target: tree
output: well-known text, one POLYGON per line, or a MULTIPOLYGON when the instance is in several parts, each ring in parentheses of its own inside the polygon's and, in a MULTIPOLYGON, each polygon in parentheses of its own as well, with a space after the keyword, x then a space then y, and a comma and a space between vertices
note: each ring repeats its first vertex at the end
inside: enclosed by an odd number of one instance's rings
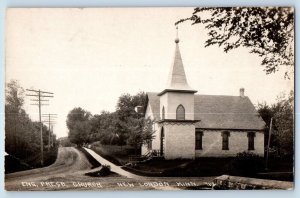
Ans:
POLYGON ((5 93, 6 91, 5 100, 5 104, 9 106, 11 111, 12 111, 17 114, 18 113, 20 112, 24 103, 24 89, 20 86, 18 81, 16 80, 11 80, 10 82, 6 84, 6 88, 5 93))
POLYGON ((146 95, 144 92, 140 92, 132 97, 130 94, 124 94, 120 96, 117 104, 116 111, 116 112, 118 119, 117 123, 116 121, 116 126, 118 133, 119 137, 126 140, 129 136, 128 132, 129 133, 131 129, 128 128, 128 122, 131 122, 131 118, 135 118, 136 119, 140 117, 140 115, 135 111, 135 107, 140 106, 142 106, 143 110, 141 111, 145 111, 146 101, 146 95))
POLYGON ((90 139, 93 141, 99 141, 103 144, 122 144, 124 141, 120 135, 119 131, 117 129, 118 118, 116 113, 115 112, 111 113, 110 112, 102 111, 100 115, 94 115, 92 119, 91 120, 91 130, 90 139))
MULTIPOLYGON (((265 126, 264 133, 264 144, 265 146, 268 145, 268 141, 269 135, 270 126, 271 118, 273 118, 276 110, 276 105, 274 104, 270 106, 265 102, 261 103, 260 102, 257 106, 258 112, 259 114, 262 118, 266 124, 265 126)), ((273 132, 271 136, 270 148, 277 147, 279 145, 276 138, 275 137, 273 132)), ((273 128, 274 130, 274 126, 272 126, 273 128)))
POLYGON ((22 125, 21 121, 26 121, 27 117, 27 116, 22 108, 24 103, 24 89, 20 86, 18 81, 14 80, 11 80, 10 82, 6 84, 5 97, 5 129, 6 141, 5 148, 6 146, 6 151, 17 156, 21 156, 20 149, 20 141, 24 140, 21 137, 27 138, 23 136, 24 128, 20 125, 22 125))
POLYGON ((64 147, 69 147, 74 146, 74 144, 70 142, 69 138, 67 137, 62 137, 58 139, 59 144, 64 147))
POLYGON ((154 138, 153 122, 150 118, 145 118, 141 117, 143 118, 130 118, 126 124, 129 131, 128 144, 134 147, 135 149, 135 153, 137 153, 138 149, 140 149, 143 144, 146 144, 154 138))
POLYGON ((270 121, 272 117, 273 119, 271 142, 271 147, 276 147, 279 155, 284 156, 292 156, 294 153, 294 113, 294 93, 295 92, 291 91, 287 99, 284 95, 279 97, 278 98, 276 103, 269 106, 266 103, 258 104, 258 111, 263 120, 266 122, 266 127, 265 145, 268 138, 268 134, 270 127, 270 121))
MULTIPOLYGON (((124 94, 120 96, 116 108, 116 112, 112 112, 102 111, 100 115, 96 115, 92 116, 89 112, 86 111, 81 108, 74 108, 68 115, 67 122, 67 126, 69 130, 69 138, 71 142, 80 145, 85 142, 92 142, 99 141, 103 144, 116 145, 124 145, 129 142, 139 139, 137 137, 133 138, 135 132, 137 132, 136 127, 146 126, 141 119, 139 114, 135 111, 135 106, 141 106, 145 109, 146 97, 145 92, 141 92, 133 96, 129 94, 124 94)), ((147 133, 143 133, 135 135, 139 136, 145 139, 147 133)))
POLYGON ((88 142, 87 134, 89 130, 90 126, 88 122, 86 121, 81 121, 83 122, 78 122, 74 123, 73 127, 69 132, 68 136, 71 142, 79 146, 83 145, 84 143, 88 142))
POLYGON ((92 115, 87 111, 79 107, 80 108, 75 108, 69 112, 66 123, 69 130, 69 132, 68 136, 71 142, 76 144, 79 145, 79 146, 88 141, 88 136, 91 130, 89 121, 90 121, 92 115))
POLYGON ((258 54, 263 59, 261 63, 265 68, 266 75, 278 71, 280 66, 286 66, 285 77, 289 77, 293 74, 294 68, 294 12, 293 8, 283 7, 223 7, 211 8, 205 7, 203 8, 195 8, 192 16, 185 19, 182 19, 175 23, 176 25, 186 21, 192 21, 192 25, 199 24, 204 24, 205 28, 209 30, 208 34, 208 38, 205 43, 205 47, 213 45, 217 45, 224 48, 224 52, 227 52, 233 49, 241 47, 245 47, 250 49, 250 53, 258 54))
POLYGON ((294 93, 295 92, 291 91, 287 99, 279 99, 278 104, 278 110, 274 115, 274 121, 275 119, 274 125, 276 129, 274 133, 278 140, 280 148, 280 153, 285 156, 293 156, 294 152, 294 93))
POLYGON ((116 111, 121 121, 125 121, 128 117, 133 117, 137 118, 139 116, 135 109, 136 106, 142 106, 142 108, 145 108, 146 100, 146 94, 143 92, 139 92, 139 93, 133 96, 132 96, 129 94, 124 94, 120 96, 117 104, 116 111))
MULTIPOLYGON (((12 156, 16 157, 32 166, 36 166, 39 162, 40 148, 40 126, 39 122, 35 122, 31 120, 29 116, 23 108, 24 102, 24 90, 21 86, 18 81, 12 80, 6 84, 5 94, 5 151, 12 156)), ((47 127, 43 124, 43 135, 44 145, 47 145, 48 137, 48 131, 47 127)), ((46 159, 55 159, 56 150, 55 145, 51 150, 53 156, 44 155, 46 159)), ((11 167, 6 167, 10 170, 11 169, 15 171, 19 169, 19 165, 14 166, 15 164, 11 167)), ((45 163, 46 166, 50 164, 45 163)))

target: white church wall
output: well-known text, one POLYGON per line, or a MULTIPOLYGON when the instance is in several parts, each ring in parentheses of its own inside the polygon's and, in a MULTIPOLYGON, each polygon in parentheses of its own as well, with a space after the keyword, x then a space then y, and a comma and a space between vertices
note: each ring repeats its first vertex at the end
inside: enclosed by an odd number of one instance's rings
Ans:
MULTIPOLYGON (((160 148, 160 129, 157 123, 154 123, 153 127, 154 131, 154 137, 151 143, 151 150, 159 150, 160 148)), ((141 154, 143 155, 147 153, 149 151, 148 146, 147 144, 143 144, 141 150, 141 154)))
POLYGON ((162 113, 162 109, 164 106, 165 110, 165 119, 169 119, 168 116, 168 112, 167 114, 168 110, 168 94, 164 94, 160 96, 160 108, 159 113, 160 111, 160 116, 161 120, 163 118, 162 113))
MULTIPOLYGON (((154 139, 152 141, 152 150, 160 149, 159 148, 159 127, 157 123, 155 122, 154 122, 153 126, 154 134, 154 139)), ((153 111, 152 111, 151 107, 148 102, 145 114, 145 118, 149 118, 155 121, 154 119, 153 111)), ((141 148, 141 154, 143 155, 147 153, 149 151, 148 146, 147 144, 143 144, 141 148)))
POLYGON ((147 153, 148 151, 148 146, 145 144, 143 144, 141 148, 141 155, 143 155, 147 153))
POLYGON ((195 126, 193 125, 186 125, 176 124, 174 125, 168 124, 164 126, 165 134, 165 159, 174 159, 181 158, 194 159, 195 157, 195 126))
POLYGON ((160 148, 160 128, 156 122, 154 125, 154 131, 155 129, 154 135, 154 139, 152 141, 152 150, 159 150, 160 148))
POLYGON ((183 106, 185 110, 185 119, 188 120, 194 120, 194 94, 192 93, 181 93, 175 92, 177 93, 170 92, 165 94, 168 94, 168 105, 167 118, 170 119, 176 119, 176 110, 177 108, 180 104, 183 105, 183 106))
MULTIPOLYGON (((232 157, 236 156, 237 153, 245 151, 248 152, 248 141, 247 132, 237 131, 228 131, 230 132, 229 141, 229 150, 222 150, 222 131, 218 130, 205 130, 203 134, 202 141, 202 150, 196 150, 195 153, 196 157, 232 157)), ((256 132, 255 135, 254 142, 254 146, 255 150, 250 151, 261 156, 265 155, 264 154, 264 136, 263 132, 256 132)))

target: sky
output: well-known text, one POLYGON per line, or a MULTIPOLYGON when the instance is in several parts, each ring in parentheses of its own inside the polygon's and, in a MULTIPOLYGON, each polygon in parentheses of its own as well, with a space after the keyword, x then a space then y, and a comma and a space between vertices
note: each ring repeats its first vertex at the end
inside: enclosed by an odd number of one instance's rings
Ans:
MULTIPOLYGON (((80 107, 94 114, 99 114, 104 110, 114 112, 119 95, 124 93, 135 94, 140 91, 150 92, 160 92, 165 88, 170 67, 174 56, 176 31, 174 23, 180 19, 190 17, 194 8, 98 8, 72 9, 68 8, 42 9, 38 8, 22 9, 8 9, 6 19, 6 48, 5 71, 6 83, 13 79, 18 80, 21 86, 28 89, 37 89, 54 92, 54 98, 50 99, 49 106, 42 106, 42 113, 54 113, 58 115, 54 131, 58 137, 67 136, 66 116, 74 107, 80 107)), ((217 46, 204 47, 208 31, 201 25, 191 26, 190 21, 179 25, 178 33, 180 41, 179 45, 188 82, 193 89, 198 90, 197 94, 220 95, 238 95, 241 87, 245 88, 245 95, 249 97, 253 104, 266 101, 269 105, 276 102, 277 96, 283 93, 288 93, 293 88, 293 80, 284 79, 284 68, 274 74, 266 75, 261 64, 261 58, 254 54, 250 54, 248 49, 240 48, 227 53, 217 46)), ((24 108, 33 120, 38 120, 38 107, 30 105, 30 98, 26 97, 24 108)))

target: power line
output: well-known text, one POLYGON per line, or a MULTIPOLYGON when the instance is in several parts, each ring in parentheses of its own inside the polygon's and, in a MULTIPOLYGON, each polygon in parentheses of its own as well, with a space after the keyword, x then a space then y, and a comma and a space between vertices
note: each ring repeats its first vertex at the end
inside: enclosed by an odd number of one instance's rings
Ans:
POLYGON ((48 104, 42 104, 42 102, 47 101, 42 99, 43 98, 49 98, 54 97, 52 92, 40 91, 42 90, 25 89, 30 93, 25 95, 31 97, 37 97, 31 101, 36 101, 39 103, 35 104, 30 104, 33 105, 37 105, 39 108, 39 113, 40 131, 40 137, 41 161, 41 162, 42 167, 44 163, 44 159, 43 142, 43 124, 41 118, 41 106, 46 105, 50 105, 48 104))
MULTIPOLYGON (((26 96, 34 96, 38 97, 39 95, 26 94, 26 96)), ((42 95, 39 97, 54 97, 50 95, 48 96, 42 96, 42 95)))
POLYGON ((48 92, 37 90, 29 89, 25 89, 28 91, 38 92, 42 93, 53 94, 52 92, 48 92))
POLYGON ((41 121, 44 123, 56 124, 56 121, 49 121, 51 122, 47 121, 41 121))

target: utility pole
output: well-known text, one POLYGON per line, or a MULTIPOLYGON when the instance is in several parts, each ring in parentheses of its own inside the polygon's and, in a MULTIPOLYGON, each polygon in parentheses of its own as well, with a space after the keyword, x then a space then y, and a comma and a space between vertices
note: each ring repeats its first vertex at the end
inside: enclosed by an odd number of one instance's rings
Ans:
POLYGON ((39 103, 31 104, 32 105, 38 105, 39 109, 39 114, 40 132, 40 138, 41 162, 42 167, 44 163, 43 145, 43 124, 41 118, 41 106, 46 105, 50 105, 48 104, 42 104, 42 102, 46 101, 50 101, 48 100, 44 100, 41 98, 54 97, 53 94, 54 93, 42 91, 41 90, 25 89, 31 94, 26 94, 26 96, 34 97, 37 99, 31 99, 31 101, 35 101, 39 103))
POLYGON ((268 143, 267 147, 266 160, 266 165, 265 169, 268 170, 268 165, 269 151, 270 144, 271 138, 272 128, 272 124, 273 118, 271 118, 269 130, 268 143))
POLYGON ((53 147, 54 143, 54 137, 53 124, 51 127, 51 147, 53 147))
POLYGON ((50 151, 51 139, 51 127, 54 123, 55 125, 55 123, 54 119, 57 118, 57 114, 53 114, 47 113, 49 114, 43 114, 42 116, 43 118, 47 118, 49 119, 42 122, 48 123, 48 131, 49 129, 48 138, 48 151, 50 151))

